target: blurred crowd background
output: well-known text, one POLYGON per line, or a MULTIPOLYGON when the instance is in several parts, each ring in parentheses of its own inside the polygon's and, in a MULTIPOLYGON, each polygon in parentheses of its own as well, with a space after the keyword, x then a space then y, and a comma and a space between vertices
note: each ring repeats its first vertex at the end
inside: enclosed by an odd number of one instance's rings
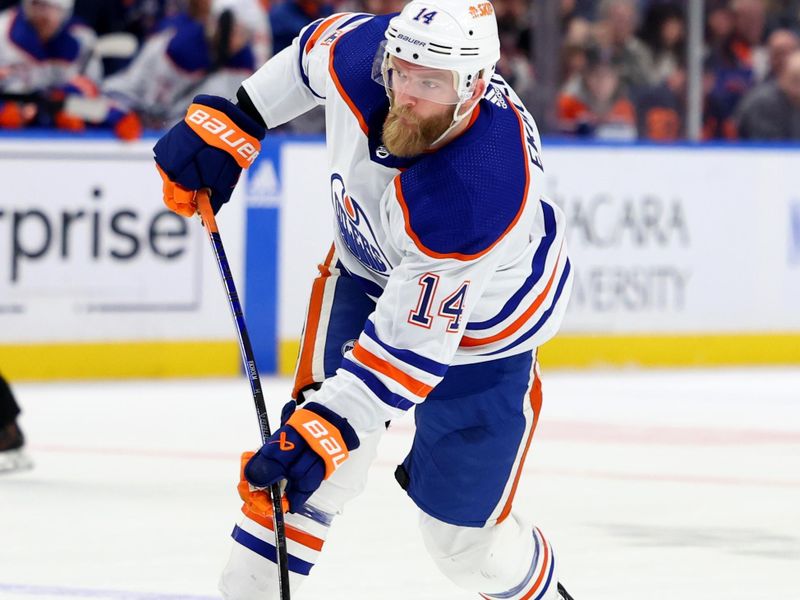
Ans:
MULTIPOLYGON (((59 128, 77 132, 108 128, 122 139, 136 139, 145 128, 162 128, 179 119, 191 98, 199 92, 233 96, 240 82, 273 54, 287 47, 305 24, 339 11, 386 13, 399 11, 403 0, 0 0, 0 128, 59 128)), ((689 0, 554 0, 558 5, 558 23, 537 24, 536 0, 493 0, 500 25, 503 57, 497 68, 540 118, 540 127, 549 135, 624 140, 678 141, 687 137, 687 41, 689 0), (538 90, 543 66, 556 69, 557 90, 545 98, 538 90), (544 57, 536 39, 544 34, 559 41, 544 57)), ((800 0, 706 0, 705 9, 702 87, 702 140, 797 140, 800 132, 800 0)), ((313 113, 287 127, 302 133, 322 132, 323 118, 313 113)))

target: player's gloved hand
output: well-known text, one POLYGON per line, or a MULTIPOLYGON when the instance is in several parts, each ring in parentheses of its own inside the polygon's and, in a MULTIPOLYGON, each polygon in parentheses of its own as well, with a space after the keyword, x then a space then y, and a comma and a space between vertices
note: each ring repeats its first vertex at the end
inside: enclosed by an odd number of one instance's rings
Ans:
POLYGON ((247 481, 257 488, 266 488, 279 481, 286 479, 285 495, 291 510, 298 510, 321 484, 326 479, 349 457, 349 452, 359 447, 360 443, 357 434, 347 420, 322 405, 311 402, 293 411, 286 421, 247 463, 244 469, 244 475, 247 481))
POLYGON ((217 96, 199 95, 193 100, 184 119, 169 130, 154 146, 155 161, 164 183, 164 203, 174 212, 189 217, 196 213, 195 195, 198 190, 208 187, 211 191, 211 204, 215 214, 228 201, 243 168, 248 168, 260 152, 260 141, 265 135, 266 129, 228 100, 217 96))
MULTIPOLYGON (((237 489, 240 497, 243 501, 250 511, 265 517, 271 517, 273 514, 273 508, 271 499, 268 491, 263 488, 255 486, 248 482, 245 476, 245 468, 247 464, 253 457, 257 453, 250 451, 241 454, 240 471, 240 479, 237 489)), ((289 511, 289 503, 285 496, 281 499, 284 512, 289 511)))

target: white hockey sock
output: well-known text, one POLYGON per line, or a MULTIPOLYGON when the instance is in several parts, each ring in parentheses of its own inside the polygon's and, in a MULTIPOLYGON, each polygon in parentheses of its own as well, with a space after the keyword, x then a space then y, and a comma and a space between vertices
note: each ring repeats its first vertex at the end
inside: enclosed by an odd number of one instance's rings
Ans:
MULTIPOLYGON (((229 561, 220 578, 219 588, 225 600, 251 600, 256 597, 265 600, 279 597, 279 588, 275 546, 271 520, 247 512, 240 525, 235 526, 232 536, 235 541, 229 561)), ((316 562, 330 527, 332 516, 305 505, 300 513, 286 513, 286 537, 291 590, 297 590, 305 580, 316 562)))
POLYGON ((530 568, 526 576, 520 584, 509 590, 503 592, 480 595, 486 600, 549 600, 557 598, 557 585, 555 575, 555 556, 551 545, 544 537, 539 528, 534 527, 533 534, 535 546, 530 568))

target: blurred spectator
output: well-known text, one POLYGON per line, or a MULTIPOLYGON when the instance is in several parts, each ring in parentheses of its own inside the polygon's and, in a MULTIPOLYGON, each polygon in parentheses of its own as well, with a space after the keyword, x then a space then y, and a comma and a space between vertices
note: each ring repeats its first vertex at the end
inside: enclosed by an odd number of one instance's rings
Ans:
POLYGON ((676 65, 674 69, 666 76, 662 82, 643 91, 638 97, 636 110, 637 114, 637 130, 640 139, 663 142, 677 141, 685 136, 686 86, 686 71, 684 65, 676 65))
POLYGON ((96 84, 100 77, 100 63, 92 51, 96 36, 91 30, 72 19, 72 0, 24 0, 19 7, 10 8, 0 14, 0 127, 15 128, 34 125, 58 127, 68 129, 82 129, 84 123, 63 111, 63 101, 68 96, 93 96, 97 94, 96 84))
POLYGON ((576 89, 587 65, 587 51, 585 46, 581 44, 568 44, 563 47, 561 55, 561 79, 563 89, 576 89))
POLYGON ((363 5, 363 12, 374 14, 388 14, 399 13, 407 2, 407 0, 364 0, 363 5))
POLYGON ((600 20, 594 25, 594 37, 601 49, 609 55, 618 72, 621 82, 631 94, 651 83, 652 65, 649 52, 643 42, 634 36, 638 23, 638 14, 635 0, 601 0, 599 7, 600 20))
MULTIPOLYGON (((84 23, 93 29, 98 36, 122 32, 128 33, 136 37, 141 44, 157 23, 165 17, 167 8, 167 0, 75 0, 74 15, 84 23)), ((103 76, 108 76, 120 70, 129 64, 132 58, 109 57, 102 60, 103 76)))
POLYGON ((706 67, 711 74, 712 80, 707 98, 708 118, 705 122, 706 136, 715 139, 736 139, 736 129, 733 116, 740 101, 756 82, 756 72, 767 73, 766 51, 762 45, 766 24, 766 6, 764 0, 731 0, 730 9, 723 7, 715 8, 709 16, 710 37, 709 52, 706 67))
POLYGON ((498 23, 499 34, 501 45, 501 57, 496 66, 497 72, 505 78, 523 100, 528 100, 533 90, 534 82, 534 75, 532 63, 530 22, 531 24, 530 4, 524 0, 495 0, 494 5, 498 23))
POLYGON ((634 139, 636 135, 634 106, 624 91, 620 75, 611 61, 604 56, 601 50, 594 48, 587 52, 587 64, 580 78, 562 91, 557 100, 557 115, 561 130, 565 133, 585 137, 592 137, 602 139, 634 139))
POLYGON ((94 30, 99 35, 123 31, 132 33, 142 40, 151 32, 156 23, 166 16, 167 0, 75 0, 75 15, 94 30))
POLYGON ((767 74, 766 79, 774 79, 777 73, 781 72, 788 56, 794 51, 800 48, 800 37, 793 31, 786 29, 779 29, 772 32, 767 41, 767 47, 769 67, 767 74))
POLYGON ((107 80, 103 86, 103 92, 127 110, 137 112, 148 127, 162 127, 180 119, 194 96, 203 93, 232 97, 243 80, 256 69, 256 63, 251 43, 254 35, 253 25, 267 17, 257 0, 200 0, 192 5, 192 12, 173 16, 163 29, 149 38, 137 57, 129 67, 107 80), (225 14, 232 15, 228 21, 225 14))
POLYGON ((592 21, 596 18, 597 0, 560 0, 560 6, 562 17, 562 24, 567 25, 571 20, 576 18, 587 21, 592 21))
POLYGON ((652 70, 651 81, 657 84, 664 81, 677 67, 681 56, 685 53, 686 39, 686 29, 685 16, 681 8, 673 4, 659 4, 651 4, 645 15, 640 34, 641 38, 649 51, 652 70))
POLYGON ((715 54, 720 53, 734 31, 734 16, 727 3, 725 2, 715 6, 711 6, 708 11, 706 19, 705 40, 711 54, 715 54))
POLYGON ((737 113, 738 128, 740 137, 747 140, 800 140, 800 51, 796 50, 788 56, 782 69, 774 79, 761 84, 745 97, 737 113))
POLYGON ((273 5, 269 12, 269 18, 273 40, 273 52, 277 53, 290 45, 302 28, 319 18, 329 16, 334 12, 333 7, 329 0, 284 0, 273 5))
POLYGON ((767 20, 765 0, 732 0, 730 5, 733 13, 734 21, 734 28, 731 36, 728 41, 728 49, 736 58, 740 64, 751 68, 755 79, 759 81, 765 79, 767 68, 767 54, 764 46, 767 20))
POLYGON ((773 0, 769 1, 771 20, 775 29, 782 28, 798 31, 800 28, 800 0, 773 0))

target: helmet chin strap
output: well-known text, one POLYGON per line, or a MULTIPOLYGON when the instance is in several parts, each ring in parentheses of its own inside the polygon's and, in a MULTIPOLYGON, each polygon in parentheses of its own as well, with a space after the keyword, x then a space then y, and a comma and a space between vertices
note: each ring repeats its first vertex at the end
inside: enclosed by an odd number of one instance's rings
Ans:
MULTIPOLYGON (((431 147, 439 143, 461 123, 464 119, 470 115, 477 105, 477 101, 472 108, 459 116, 459 111, 465 102, 468 102, 471 98, 471 91, 477 83, 478 76, 476 75, 472 85, 466 88, 464 92, 470 92, 470 97, 465 99, 460 99, 458 103, 455 105, 452 120, 450 125, 431 145, 431 147)), ((453 72, 454 83, 456 90, 459 90, 461 86, 460 75, 458 72, 453 72)))
POLYGON ((431 145, 431 147, 439 143, 457 126, 468 116, 470 115, 477 105, 477 103, 474 104, 472 108, 461 115, 457 114, 466 100, 462 100, 455 106, 452 120, 450 125, 431 145))

